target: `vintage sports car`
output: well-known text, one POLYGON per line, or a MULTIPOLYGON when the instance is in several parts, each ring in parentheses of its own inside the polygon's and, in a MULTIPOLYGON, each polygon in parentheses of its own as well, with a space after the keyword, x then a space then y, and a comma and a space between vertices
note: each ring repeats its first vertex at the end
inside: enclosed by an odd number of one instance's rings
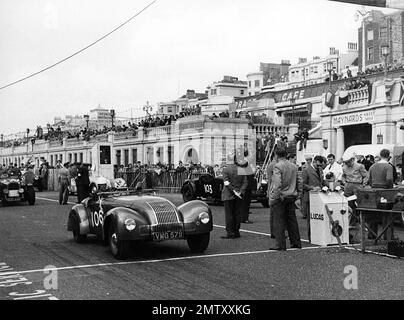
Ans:
POLYGON ((97 193, 95 187, 90 196, 71 209, 68 220, 68 231, 72 231, 74 239, 77 243, 85 242, 87 235, 92 234, 97 236, 104 244, 108 245, 113 256, 118 259, 125 259, 129 256, 131 244, 139 243, 143 241, 152 241, 157 242, 175 239, 186 239, 191 252, 202 252, 207 249, 213 227, 212 214, 208 205, 201 201, 191 201, 178 207, 166 199, 156 196, 154 191, 132 191, 109 193, 97 193))
MULTIPOLYGON (((221 203, 221 194, 223 187, 223 180, 222 176, 216 177, 208 173, 202 175, 197 178, 191 178, 186 180, 183 185, 181 189, 181 194, 182 192, 184 202, 192 201, 193 200, 198 199, 209 202, 217 203, 221 203)), ((262 180, 259 185, 255 179, 255 184, 253 185, 251 198, 252 200, 261 203, 265 207, 269 207, 269 204, 267 194, 267 188, 268 188, 266 180, 262 180)))
POLYGON ((31 205, 35 205, 35 191, 33 185, 26 185, 24 178, 17 176, 11 176, 7 174, 0 175, 0 198, 3 204, 15 202, 23 202, 27 201, 31 205))

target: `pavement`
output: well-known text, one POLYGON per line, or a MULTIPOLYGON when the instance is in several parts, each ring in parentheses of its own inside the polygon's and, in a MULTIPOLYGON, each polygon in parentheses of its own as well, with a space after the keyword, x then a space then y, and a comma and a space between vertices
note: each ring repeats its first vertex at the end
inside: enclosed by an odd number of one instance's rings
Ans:
MULTIPOLYGON (((69 211, 77 199, 70 196, 70 204, 64 206, 58 205, 56 192, 38 192, 36 206, 21 204, 0 207, 0 300, 76 299, 81 300, 93 299, 98 300, 122 299, 127 300, 268 300, 291 299, 404 299, 404 260, 370 254, 363 254, 353 247, 343 250, 336 247, 319 247, 303 241, 303 249, 292 249, 282 252, 267 250, 275 244, 269 233, 269 212, 259 204, 252 204, 250 217, 254 224, 242 224, 241 239, 225 240, 219 237, 225 234, 223 205, 212 206, 214 226, 209 246, 204 254, 194 254, 189 251, 186 241, 180 240, 144 244, 134 249, 129 259, 124 261, 115 260, 107 248, 94 238, 89 238, 86 244, 78 244, 73 241, 72 234, 67 231, 67 219, 69 211)), ((182 197, 177 194, 159 194, 177 205, 182 204, 182 197)), ((306 222, 298 213, 298 221, 302 239, 306 239, 306 222)))

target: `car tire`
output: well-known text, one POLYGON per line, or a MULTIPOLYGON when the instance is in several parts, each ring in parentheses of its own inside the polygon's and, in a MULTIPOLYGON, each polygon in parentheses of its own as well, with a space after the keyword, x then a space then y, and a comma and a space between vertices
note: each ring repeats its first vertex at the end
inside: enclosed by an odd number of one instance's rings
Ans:
POLYGON ((114 223, 110 223, 109 225, 108 238, 109 247, 112 254, 115 258, 119 260, 123 260, 127 259, 129 255, 130 243, 129 241, 118 240, 116 235, 117 231, 114 225, 114 223))
POLYGON ((28 204, 31 205, 35 205, 35 190, 32 188, 28 188, 26 192, 28 204))
POLYGON ((85 243, 87 239, 87 235, 86 234, 82 235, 80 234, 80 230, 79 219, 76 214, 72 217, 73 221, 73 229, 72 227, 73 238, 75 242, 80 244, 85 243))
POLYGON ((210 238, 210 233, 203 233, 205 234, 200 234, 188 236, 187 238, 187 242, 189 247, 192 252, 196 253, 200 253, 204 252, 207 248, 209 244, 210 238))
POLYGON ((265 208, 269 208, 270 207, 268 198, 267 200, 261 201, 262 206, 265 208))
POLYGON ((182 194, 184 203, 187 202, 191 201, 196 199, 194 191, 191 185, 190 184, 186 184, 183 188, 183 190, 182 194))

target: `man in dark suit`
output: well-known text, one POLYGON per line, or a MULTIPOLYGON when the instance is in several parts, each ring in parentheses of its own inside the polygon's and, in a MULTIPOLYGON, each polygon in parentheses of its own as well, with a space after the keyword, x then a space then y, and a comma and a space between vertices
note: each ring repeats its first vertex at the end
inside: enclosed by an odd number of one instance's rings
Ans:
POLYGON ((302 192, 303 190, 302 199, 302 206, 303 216, 307 216, 307 222, 308 234, 309 242, 311 237, 310 230, 310 207, 309 200, 310 202, 309 193, 311 191, 320 191, 324 184, 323 179, 322 165, 323 165, 323 156, 315 156, 311 164, 306 166, 305 167, 302 172, 302 192))
POLYGON ((78 174, 76 179, 78 204, 79 203, 83 200, 89 196, 89 186, 90 182, 89 177, 89 172, 88 165, 83 163, 79 166, 78 170, 78 174))
POLYGON ((269 249, 272 250, 286 250, 286 244, 285 231, 287 230, 291 245, 291 248, 301 248, 301 243, 298 225, 295 212, 295 202, 298 196, 298 183, 297 166, 286 160, 286 150, 282 148, 277 148, 276 153, 278 161, 274 166, 271 184, 269 194, 269 198, 274 225, 273 228, 275 235, 276 246, 269 249))
POLYGON ((241 237, 239 232, 241 221, 241 217, 242 199, 248 186, 247 176, 241 173, 238 166, 235 163, 235 153, 230 153, 227 158, 228 165, 223 170, 223 180, 224 186, 222 192, 221 198, 224 204, 227 235, 220 237, 224 239, 232 239, 241 237))

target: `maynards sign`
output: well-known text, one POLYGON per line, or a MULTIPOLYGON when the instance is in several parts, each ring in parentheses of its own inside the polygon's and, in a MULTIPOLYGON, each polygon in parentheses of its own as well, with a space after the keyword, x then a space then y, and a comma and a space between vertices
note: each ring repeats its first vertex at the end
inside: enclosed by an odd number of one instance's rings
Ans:
POLYGON ((366 111, 360 112, 341 115, 335 116, 332 118, 332 122, 333 126, 350 125, 362 123, 369 123, 373 122, 374 118, 374 110, 369 110, 371 111, 366 111))

